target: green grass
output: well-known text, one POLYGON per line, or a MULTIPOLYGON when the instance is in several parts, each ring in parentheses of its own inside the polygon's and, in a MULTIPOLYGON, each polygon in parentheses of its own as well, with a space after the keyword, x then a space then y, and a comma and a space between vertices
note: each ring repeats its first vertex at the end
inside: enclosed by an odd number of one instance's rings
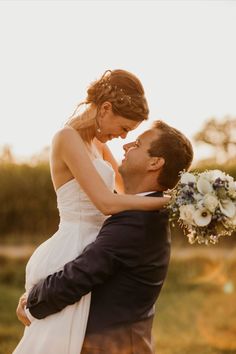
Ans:
MULTIPOLYGON (((235 291, 227 293, 223 291, 224 284, 231 281, 235 284, 236 274, 236 260, 209 261, 205 258, 194 258, 190 260, 172 260, 167 278, 156 307, 156 315, 154 323, 154 332, 157 350, 157 354, 236 354, 236 295, 235 291)), ((25 260, 0 257, 0 354, 10 354, 19 340, 23 332, 23 326, 17 321, 15 310, 18 299, 23 291, 25 260)))
POLYGON ((222 290, 225 282, 234 279, 236 274, 234 269, 236 262, 227 266, 222 268, 219 261, 211 261, 204 259, 198 258, 186 261, 176 261, 172 260, 168 276, 160 297, 156 306, 156 314, 154 324, 154 332, 156 339, 156 344, 157 352, 161 354, 236 354, 236 292, 226 293, 222 290))
POLYGON ((0 288, 0 348, 0 353, 5 354, 12 353, 16 343, 17 343, 23 332, 23 327, 19 322, 18 324, 17 318, 15 313, 16 305, 18 302, 19 297, 22 293, 22 289, 12 286, 10 287, 5 285, 1 285, 0 288))

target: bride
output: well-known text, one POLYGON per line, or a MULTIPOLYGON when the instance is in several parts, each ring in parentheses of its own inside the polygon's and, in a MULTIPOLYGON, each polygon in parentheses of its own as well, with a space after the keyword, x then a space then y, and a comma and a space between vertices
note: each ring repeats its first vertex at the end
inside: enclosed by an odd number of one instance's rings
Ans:
MULTIPOLYGON (((128 132, 136 128, 142 121, 147 119, 149 110, 142 85, 138 78, 129 72, 122 70, 105 71, 101 78, 90 85, 85 102, 86 108, 84 112, 80 114, 76 111, 63 129, 56 133, 52 143, 50 163, 52 180, 57 196, 57 200, 60 217, 60 222, 58 230, 54 235, 36 249, 29 261, 26 268, 26 294, 41 279, 52 273, 62 269, 63 265, 77 257, 89 243, 94 241, 104 221, 106 216, 126 210, 151 210, 160 209, 167 202, 166 198, 143 197, 130 195, 123 195, 123 186, 117 163, 105 143, 109 140, 120 137, 124 139, 128 132), (114 194, 114 188, 118 193, 114 194)), ((22 338, 13 354, 80 354, 85 334, 90 304, 90 293, 77 303, 67 307, 63 310, 42 320, 34 319, 30 326, 26 327, 22 338)))

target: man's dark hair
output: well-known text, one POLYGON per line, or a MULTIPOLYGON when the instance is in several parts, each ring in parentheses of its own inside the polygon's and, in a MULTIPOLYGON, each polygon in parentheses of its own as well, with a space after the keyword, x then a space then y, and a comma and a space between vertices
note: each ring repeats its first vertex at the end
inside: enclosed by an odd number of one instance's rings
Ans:
POLYGON ((172 189, 176 185, 180 178, 179 173, 184 170, 188 170, 191 164, 193 157, 193 151, 192 146, 188 138, 184 136, 181 132, 165 123, 159 120, 158 120, 153 123, 152 129, 157 129, 158 138, 151 143, 151 147, 148 151, 151 157, 164 157, 165 163, 158 177, 158 184, 165 189, 172 189))

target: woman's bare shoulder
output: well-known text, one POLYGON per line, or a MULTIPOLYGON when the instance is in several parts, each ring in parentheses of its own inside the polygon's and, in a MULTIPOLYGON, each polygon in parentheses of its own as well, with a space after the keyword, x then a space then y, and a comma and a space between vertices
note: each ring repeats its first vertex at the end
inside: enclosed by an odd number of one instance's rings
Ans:
POLYGON ((67 139, 70 139, 76 136, 79 141, 80 136, 78 132, 73 128, 69 126, 65 126, 56 132, 53 137, 52 142, 53 144, 57 144, 62 142, 66 142, 70 141, 67 139))

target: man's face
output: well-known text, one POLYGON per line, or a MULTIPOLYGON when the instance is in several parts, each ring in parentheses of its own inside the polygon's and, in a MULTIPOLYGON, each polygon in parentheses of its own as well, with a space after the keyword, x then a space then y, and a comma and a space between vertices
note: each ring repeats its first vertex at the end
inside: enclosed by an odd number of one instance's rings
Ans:
POLYGON ((127 174, 125 175, 138 174, 143 175, 147 173, 149 166, 150 160, 151 158, 148 152, 151 146, 152 141, 158 139, 158 134, 157 130, 152 129, 145 132, 141 135, 134 141, 123 146, 124 152, 125 150, 124 158, 119 168, 119 170, 122 175, 127 174))

